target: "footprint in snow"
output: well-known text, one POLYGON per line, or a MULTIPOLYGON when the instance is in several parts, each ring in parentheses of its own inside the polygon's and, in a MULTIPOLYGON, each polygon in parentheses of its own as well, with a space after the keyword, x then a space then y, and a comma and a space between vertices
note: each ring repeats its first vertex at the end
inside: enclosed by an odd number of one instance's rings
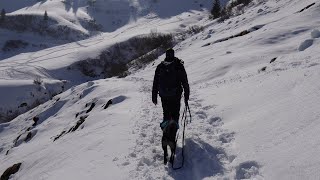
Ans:
POLYGON ((309 67, 311 67, 319 65, 319 63, 313 63, 308 66, 309 67))
POLYGON ((136 153, 130 153, 129 156, 133 158, 136 158, 137 157, 136 153))
POLYGON ((221 141, 223 143, 230 143, 233 139, 234 141, 234 137, 235 133, 233 132, 231 133, 224 133, 220 135, 219 136, 219 141, 221 141))
POLYGON ((260 176, 260 174, 259 170, 260 166, 257 162, 253 161, 248 161, 240 164, 236 167, 236 174, 235 179, 239 180, 242 179, 258 179, 256 178, 260 176))
POLYGON ((147 165, 148 166, 150 166, 152 163, 148 158, 144 157, 142 157, 139 162, 138 165, 139 167, 147 165))
POLYGON ((122 166, 126 166, 130 164, 131 163, 127 161, 127 162, 122 163, 122 166))
POLYGON ((140 136, 144 138, 147 136, 145 133, 141 133, 140 136))
POLYGON ((213 117, 209 119, 208 122, 210 124, 215 127, 218 126, 222 125, 223 123, 222 124, 222 119, 219 117, 213 117))
POLYGON ((207 111, 207 110, 215 108, 215 106, 214 105, 211 105, 203 107, 203 110, 207 111))
POLYGON ((207 118, 207 114, 203 111, 199 111, 195 113, 200 119, 206 119, 207 118))

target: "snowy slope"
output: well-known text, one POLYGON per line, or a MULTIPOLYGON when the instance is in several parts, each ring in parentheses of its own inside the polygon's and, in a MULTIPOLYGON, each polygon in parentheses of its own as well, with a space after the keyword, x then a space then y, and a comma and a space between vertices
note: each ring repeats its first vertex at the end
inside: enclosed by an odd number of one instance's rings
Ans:
MULTIPOLYGON (((162 56, 154 63, 134 74, 122 79, 110 79, 93 81, 76 86, 55 97, 50 101, 18 117, 9 123, 0 124, 0 173, 15 163, 22 162, 21 170, 12 177, 16 179, 57 179, 62 177, 68 179, 225 179, 319 179, 320 158, 316 155, 320 149, 318 132, 320 128, 319 95, 320 90, 319 76, 320 16, 320 5, 317 1, 311 8, 296 13, 315 1, 286 0, 282 1, 270 0, 250 6, 243 14, 220 23, 208 20, 200 15, 187 18, 189 13, 181 15, 181 24, 197 21, 206 27, 204 31, 187 39, 176 46, 176 56, 184 60, 191 87, 190 106, 194 120, 186 128, 185 167, 175 172, 168 166, 164 166, 162 160, 162 150, 160 146, 161 132, 159 125, 162 114, 161 106, 151 104, 151 88, 155 67, 165 57, 162 56), (85 120, 75 132, 61 133, 73 128, 81 118, 85 120), (104 110, 105 105, 111 98, 115 103, 104 110), (247 30, 244 36, 230 38, 247 30), (38 117, 39 121, 34 125, 33 117, 38 117), (24 142, 30 131, 31 137, 24 142), (53 140, 61 134, 60 138, 53 140)), ((41 64, 51 76, 65 76, 63 68, 76 61, 73 57, 93 56, 113 42, 103 42, 103 37, 113 37, 114 42, 121 41, 140 33, 147 33, 156 25, 159 32, 181 31, 177 16, 167 20, 152 19, 147 25, 148 18, 139 20, 137 25, 126 26, 115 33, 102 35, 80 42, 89 46, 85 47, 73 43, 51 49, 50 52, 61 51, 57 54, 43 51, 21 55, 3 61, 2 72, 12 72, 18 66, 6 67, 11 64, 23 63, 34 67, 41 59, 41 64), (35 55, 35 61, 25 61, 31 55, 35 55), (99 45, 90 47, 90 43, 99 45)), ((3 73, 2 77, 15 81, 24 79, 16 74, 3 73)), ((181 163, 181 131, 177 156, 177 163, 181 163)), ((51 79, 46 75, 41 74, 43 78, 51 79)), ((35 74, 40 71, 27 70, 35 74)), ((69 79, 75 78, 69 73, 69 79)))
MULTIPOLYGON (((29 49, 31 52, 25 53, 21 53, 5 59, 0 62, 1 66, 1 80, 0 85, 2 88, 0 97, 4 100, 0 107, 0 114, 6 117, 13 117, 22 112, 25 112, 26 108, 19 108, 23 103, 27 103, 30 109, 30 104, 35 104, 38 99, 33 97, 39 97, 43 99, 48 99, 53 95, 61 92, 74 85, 79 84, 92 79, 84 76, 77 70, 70 69, 70 66, 77 62, 90 58, 98 57, 101 52, 118 43, 126 41, 131 38, 139 35, 148 34, 151 32, 174 33, 174 34, 186 31, 193 25, 199 24, 207 18, 207 11, 190 11, 170 17, 162 19, 152 13, 148 14, 144 17, 139 18, 135 21, 120 28, 111 33, 107 33, 99 34, 85 40, 60 45, 50 46, 57 42, 46 39, 40 40, 36 37, 33 41, 43 42, 46 40, 52 44, 47 48, 43 50, 33 52, 29 49), (45 83, 57 85, 53 88, 44 85, 44 91, 37 93, 38 87, 33 84, 35 78, 39 78, 45 83), (18 79, 19 83, 13 86, 9 84, 14 84, 18 79), (7 91, 16 92, 8 95, 7 91), (39 96, 30 95, 36 93, 39 96), (16 94, 24 94, 22 97, 16 94)), ((58 6, 62 2, 50 1, 45 2, 54 4, 45 5, 52 8, 57 8, 56 15, 57 19, 62 19, 57 22, 64 22, 66 16, 73 19, 63 12, 62 7, 58 6)), ((13 12, 12 14, 29 13, 41 13, 40 9, 45 4, 41 4, 13 12)), ((40 99, 40 104, 44 101, 40 99)), ((5 52, 4 56, 9 55, 5 52)), ((27 39, 33 39, 33 36, 27 39)))
POLYGON ((148 20, 146 23, 155 19, 169 19, 180 15, 185 12, 191 12, 204 11, 211 8, 211 0, 189 1, 182 6, 179 1, 155 1, 149 0, 145 1, 113 0, 63 0, 65 1, 57 0, 44 1, 30 0, 4 0, 0 2, 0 7, 6 9, 8 22, 3 25, 0 24, 0 60, 8 58, 21 53, 30 52, 52 47, 71 42, 85 39, 94 36, 103 32, 113 32, 130 24, 137 22, 142 18, 148 20), (6 42, 12 40, 21 40, 27 44, 20 47, 13 48, 8 51, 1 50, 5 47, 6 42), (45 26, 46 23, 42 22, 46 10, 49 20, 48 26, 45 26), (168 4, 172 4, 171 9, 164 9, 168 4), (25 24, 22 28, 20 24, 25 24))

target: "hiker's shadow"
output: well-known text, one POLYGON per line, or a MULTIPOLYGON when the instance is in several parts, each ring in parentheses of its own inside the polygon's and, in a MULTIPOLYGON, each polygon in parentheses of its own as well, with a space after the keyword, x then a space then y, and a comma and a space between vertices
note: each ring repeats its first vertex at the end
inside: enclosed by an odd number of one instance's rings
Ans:
MULTIPOLYGON (((171 167, 171 163, 168 172, 169 175, 176 180, 198 180, 203 179, 207 177, 210 177, 224 173, 224 169, 222 163, 218 157, 225 157, 226 155, 225 151, 220 148, 216 148, 205 142, 201 141, 194 141, 191 139, 187 139, 184 150, 184 164, 183 168, 178 170, 173 170, 171 167)), ((181 147, 177 147, 176 154, 176 158, 174 164, 175 167, 179 167, 182 162, 182 151, 181 147)))

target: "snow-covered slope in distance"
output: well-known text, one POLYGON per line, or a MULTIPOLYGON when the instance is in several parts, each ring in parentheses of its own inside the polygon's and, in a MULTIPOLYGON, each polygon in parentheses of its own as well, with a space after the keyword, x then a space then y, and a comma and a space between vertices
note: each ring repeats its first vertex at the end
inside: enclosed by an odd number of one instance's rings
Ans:
MULTIPOLYGON (((207 27, 203 32, 184 41, 176 46, 176 55, 184 60, 190 81, 191 91, 190 105, 194 119, 186 128, 185 166, 182 170, 174 171, 162 163, 161 132, 159 125, 162 115, 160 106, 152 106, 150 94, 155 67, 164 57, 162 56, 152 65, 124 79, 112 79, 89 82, 73 88, 35 109, 20 116, 11 122, 0 125, 1 143, 1 161, 0 172, 15 163, 22 162, 21 170, 13 177, 19 179, 55 179, 62 177, 85 179, 89 178, 102 179, 215 179, 223 178, 232 179, 316 179, 320 176, 318 171, 320 159, 316 156, 320 148, 318 144, 320 124, 317 120, 320 116, 319 110, 319 50, 320 40, 316 33, 320 28, 319 16, 320 4, 316 3, 310 8, 298 13, 302 9, 314 2, 310 0, 306 1, 291 0, 277 1, 270 0, 252 6, 242 15, 230 19, 220 24, 210 21, 203 20, 207 27), (64 134, 58 140, 52 142, 61 132, 67 131, 87 115, 85 121, 76 131, 64 134), (32 119, 36 115, 40 120, 37 126, 32 127, 32 119), (110 98, 117 102, 104 110, 105 105, 110 98), (30 131, 32 139, 22 142, 30 131), (240 33, 244 36, 229 38, 240 33), (88 112, 94 101, 95 106, 88 112), (21 134, 16 143, 12 142, 21 134)), ((181 148, 178 148, 177 163, 181 161, 181 148)))
MULTIPOLYGON (((71 86, 77 84, 93 79, 84 76, 77 70, 70 70, 70 65, 85 59, 98 57, 100 53, 109 47, 118 43, 139 35, 149 34, 151 32, 172 33, 174 34, 188 30, 192 26, 197 24, 201 25, 201 21, 207 20, 207 10, 198 6, 203 1, 195 3, 187 3, 181 8, 165 11, 171 14, 161 18, 154 12, 159 11, 158 6, 140 7, 140 3, 134 6, 140 8, 139 12, 135 12, 136 19, 126 24, 112 32, 99 34, 88 39, 56 46, 39 51, 24 53, 19 54, 1 61, 1 81, 0 85, 2 88, 1 98, 3 102, 0 107, 0 113, 7 113, 9 117, 23 112, 25 107, 19 108, 25 103, 29 106, 38 102, 36 97, 49 99, 51 94, 55 94, 65 90, 71 86), (35 78, 40 78, 44 83, 43 91, 38 92, 38 87, 33 85, 35 78), (147 11, 147 14, 141 15, 142 11, 147 11), (8 90, 16 93, 7 94, 8 90), (192 7, 199 10, 192 10, 192 7)), ((53 8, 54 16, 59 23, 68 23, 80 21, 82 16, 77 16, 77 12, 65 11, 65 4, 58 1, 46 1, 39 4, 12 12, 11 15, 26 14, 36 14, 40 15, 45 8, 53 8)), ((112 21, 101 12, 100 16, 107 22, 112 21)), ((153 0, 144 3, 144 5, 150 4, 154 4, 153 0)), ((124 5, 116 0, 111 3, 120 3, 119 6, 124 5)), ((76 28, 78 27, 77 23, 71 24, 76 28)), ((109 4, 109 1, 104 3, 103 7, 109 4)), ((177 4, 178 0, 170 2, 177 4)), ((84 3, 79 3, 79 6, 84 5, 84 3)), ((159 8, 163 6, 160 2, 159 8)), ((40 41, 38 37, 35 41, 40 41)), ((49 9, 48 13, 50 17, 49 9)))
POLYGON ((210 9, 212 5, 210 0, 190 1, 182 5, 180 1, 157 1, 147 0, 143 1, 133 0, 116 0, 118 1, 110 0, 68 0, 62 1, 58 0, 42 1, 31 0, 21 1, 16 0, 10 1, 4 0, 0 2, 0 7, 6 10, 8 19, 12 19, 6 23, 15 25, 0 25, 0 47, 4 47, 7 41, 12 40, 21 40, 29 44, 23 45, 19 48, 14 48, 8 51, 2 51, 0 55, 0 59, 5 59, 20 53, 30 52, 63 44, 72 41, 80 40, 105 32, 113 32, 127 25, 135 22, 144 17, 151 20, 158 16, 161 19, 169 19, 185 12, 202 11, 210 9), (39 26, 45 26, 43 21, 45 10, 49 18, 49 26, 44 29, 39 26), (26 28, 19 27, 26 21, 31 22, 26 24, 26 28), (166 8, 169 4, 171 8, 166 8))
MULTIPOLYGON (((152 13, 162 18, 169 18, 180 14, 184 12, 211 8, 212 4, 210 0, 188 1, 182 4, 180 1, 173 1, 165 0, 161 1, 145 0, 97 0, 93 1, 89 0, 68 0, 62 1, 58 0, 44 1, 25 1, 29 3, 24 4, 17 0, 11 1, 4 0, 0 2, 0 7, 8 9, 9 15, 28 14, 34 14, 43 15, 46 10, 49 16, 55 19, 60 23, 66 24, 70 26, 78 27, 82 31, 86 32, 85 28, 82 28, 81 21, 93 20, 97 23, 103 26, 104 31, 111 32, 139 18, 152 13)), ((224 4, 227 1, 223 1, 224 4)))

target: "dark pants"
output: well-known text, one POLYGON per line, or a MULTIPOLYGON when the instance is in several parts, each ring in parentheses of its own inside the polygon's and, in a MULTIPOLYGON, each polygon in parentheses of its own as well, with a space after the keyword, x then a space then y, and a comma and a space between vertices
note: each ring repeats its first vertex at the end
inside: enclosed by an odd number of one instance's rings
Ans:
POLYGON ((177 121, 178 123, 180 112, 180 106, 181 96, 174 96, 170 97, 161 97, 161 99, 163 110, 163 120, 168 120, 172 119, 177 121))

